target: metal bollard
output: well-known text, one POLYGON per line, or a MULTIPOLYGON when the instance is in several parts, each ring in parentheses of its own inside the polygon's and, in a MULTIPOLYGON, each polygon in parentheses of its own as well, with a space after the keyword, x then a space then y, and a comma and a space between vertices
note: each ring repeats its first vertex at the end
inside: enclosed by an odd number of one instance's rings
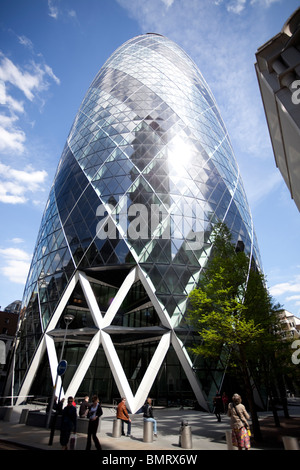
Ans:
POLYGON ((143 442, 147 442, 148 443, 153 442, 153 422, 149 421, 144 421, 143 432, 143 442))
POLYGON ((190 449, 192 448, 192 439, 191 426, 188 425, 187 421, 183 421, 180 429, 179 442, 179 446, 183 448, 190 449))
POLYGON ((117 438, 121 437, 122 425, 122 421, 119 419, 115 419, 113 422, 113 428, 112 437, 117 438))
POLYGON ((294 437, 286 436, 282 436, 284 446, 285 450, 300 450, 299 445, 298 439, 294 437))

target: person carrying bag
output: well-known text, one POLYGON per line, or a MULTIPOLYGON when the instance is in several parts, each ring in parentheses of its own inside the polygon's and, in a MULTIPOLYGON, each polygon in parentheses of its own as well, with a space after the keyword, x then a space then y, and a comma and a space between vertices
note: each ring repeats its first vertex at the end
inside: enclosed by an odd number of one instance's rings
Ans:
POLYGON ((242 402, 240 395, 234 394, 232 398, 232 403, 229 404, 228 411, 227 415, 231 418, 232 436, 232 445, 238 447, 239 450, 248 450, 250 447, 250 436, 251 434, 249 425, 247 420, 251 419, 250 418, 245 407, 241 402, 242 402))

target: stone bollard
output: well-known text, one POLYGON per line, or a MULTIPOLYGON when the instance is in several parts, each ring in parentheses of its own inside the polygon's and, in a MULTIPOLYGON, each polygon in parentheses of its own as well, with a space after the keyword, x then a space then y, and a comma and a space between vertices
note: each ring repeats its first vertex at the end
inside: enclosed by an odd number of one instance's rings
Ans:
POLYGON ((112 437, 117 438, 121 437, 122 427, 122 421, 119 419, 114 419, 113 424, 113 428, 112 437))
POLYGON ((284 446, 285 450, 300 450, 299 445, 298 439, 294 437, 288 436, 282 436, 284 446))
POLYGON ((147 442, 148 443, 153 442, 153 422, 149 421, 144 421, 143 430, 143 442, 147 442))

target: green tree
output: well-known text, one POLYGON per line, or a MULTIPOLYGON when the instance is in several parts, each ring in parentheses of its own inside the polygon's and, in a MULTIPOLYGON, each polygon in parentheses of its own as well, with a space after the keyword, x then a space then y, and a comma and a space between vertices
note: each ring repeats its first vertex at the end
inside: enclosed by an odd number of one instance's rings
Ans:
POLYGON ((270 402, 276 426, 280 425, 275 403, 274 397, 280 395, 283 406, 285 417, 289 417, 287 405, 285 386, 283 376, 289 372, 291 365, 291 356, 290 341, 283 340, 283 327, 280 314, 282 307, 280 304, 275 304, 266 287, 264 276, 258 271, 253 271, 250 275, 248 281, 244 304, 247 308, 247 317, 252 319, 256 324, 260 324, 264 331, 263 336, 257 340, 254 346, 250 344, 246 346, 247 362, 256 383, 262 385, 266 389, 270 402))
POLYGON ((276 316, 276 310, 265 286, 264 277, 251 263, 250 259, 243 251, 236 248, 231 241, 231 235, 226 225, 219 223, 215 228, 212 235, 213 250, 209 261, 198 287, 191 292, 189 298, 191 307, 189 311, 188 320, 198 332, 202 341, 192 349, 194 353, 206 357, 219 357, 222 351, 227 353, 229 367, 236 370, 244 383, 245 392, 252 418, 254 436, 256 440, 261 440, 261 435, 253 393, 250 371, 253 363, 257 364, 258 358, 267 350, 271 356, 274 352, 274 345, 279 341, 274 332, 279 328, 276 316))

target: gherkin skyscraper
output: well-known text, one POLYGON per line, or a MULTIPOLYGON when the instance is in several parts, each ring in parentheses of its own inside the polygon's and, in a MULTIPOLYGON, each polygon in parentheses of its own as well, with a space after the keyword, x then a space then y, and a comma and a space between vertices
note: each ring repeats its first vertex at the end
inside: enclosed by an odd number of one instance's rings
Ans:
POLYGON ((251 260, 260 265, 259 252, 244 188, 227 132, 214 99, 198 68, 182 49, 173 42, 158 34, 150 33, 133 38, 116 50, 100 70, 86 93, 66 141, 44 212, 24 293, 14 373, 14 392, 20 402, 28 395, 49 395, 56 378, 57 365, 61 356, 69 363, 63 379, 63 393, 75 396, 98 393, 103 401, 111 402, 114 398, 124 396, 132 413, 136 412, 149 394, 159 403, 196 399, 203 409, 207 409, 207 402, 222 380, 221 358, 217 368, 191 356, 189 349, 196 337, 185 321, 188 294, 196 285, 210 255, 211 246, 210 235, 215 223, 224 221, 231 231, 234 243, 240 243, 251 260), (74 319, 67 328, 64 319, 67 313, 74 319))

